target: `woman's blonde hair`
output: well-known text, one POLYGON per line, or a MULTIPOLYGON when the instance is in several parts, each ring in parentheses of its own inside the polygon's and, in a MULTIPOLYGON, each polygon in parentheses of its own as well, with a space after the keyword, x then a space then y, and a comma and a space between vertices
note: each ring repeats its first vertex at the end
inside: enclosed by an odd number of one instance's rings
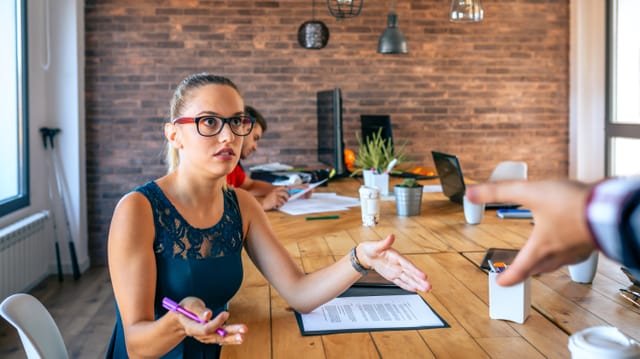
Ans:
MULTIPOLYGON (((170 105, 169 122, 173 121, 174 119, 179 118, 187 102, 192 91, 206 85, 223 85, 231 87, 240 94, 240 92, 236 85, 229 79, 225 77, 206 73, 200 73, 188 76, 179 84, 174 93, 170 105)), ((179 157, 178 150, 172 146, 168 141, 166 147, 166 154, 165 156, 168 167, 168 172, 174 171, 177 167, 179 163, 179 157)))

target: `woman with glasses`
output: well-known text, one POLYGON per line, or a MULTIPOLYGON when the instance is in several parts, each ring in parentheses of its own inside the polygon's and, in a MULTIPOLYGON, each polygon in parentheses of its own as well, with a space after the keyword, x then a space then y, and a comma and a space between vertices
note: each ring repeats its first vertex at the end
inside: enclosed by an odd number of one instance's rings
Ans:
POLYGON ((298 311, 306 313, 339 295, 369 269, 373 269, 402 288, 412 291, 429 291, 431 286, 425 275, 407 259, 391 248, 394 238, 392 234, 383 240, 358 243, 349 254, 328 267, 310 274, 304 274, 276 237, 261 206, 252 195, 241 189, 235 189, 226 185, 226 176, 237 165, 244 137, 250 133, 255 122, 244 113, 243 100, 236 86, 226 78, 208 74, 197 74, 188 77, 178 86, 171 102, 170 121, 163 126, 168 148, 169 172, 164 176, 140 186, 122 198, 114 210, 108 241, 109 269, 116 302, 116 325, 106 357, 218 358, 222 345, 242 343, 249 329, 243 324, 225 324, 230 315, 224 308, 240 287, 243 274, 241 252, 243 248, 257 267, 286 301, 298 311), (177 306, 164 298, 175 300, 177 306))
MULTIPOLYGON (((289 189, 303 189, 307 187, 306 185, 288 186, 276 186, 268 182, 251 178, 247 176, 240 162, 239 161, 233 171, 227 175, 227 183, 234 187, 246 190, 256 196, 265 211, 277 209, 284 205, 288 200, 290 196, 288 192, 289 189)), ((244 138, 240 157, 241 161, 245 159, 250 155, 257 150, 259 141, 262 137, 267 128, 267 123, 263 116, 254 108, 250 106, 245 106, 245 113, 255 120, 255 124, 250 134, 244 138)), ((310 198, 312 190, 305 194, 305 197, 310 198)))

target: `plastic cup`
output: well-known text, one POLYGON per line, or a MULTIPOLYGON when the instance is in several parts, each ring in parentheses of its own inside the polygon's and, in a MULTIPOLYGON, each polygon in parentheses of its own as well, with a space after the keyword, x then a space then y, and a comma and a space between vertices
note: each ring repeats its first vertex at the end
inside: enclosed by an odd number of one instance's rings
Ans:
POLYGON ((362 222, 363 226, 375 226, 379 222, 380 212, 380 190, 376 187, 361 186, 359 189, 360 200, 361 204, 361 208, 362 222))

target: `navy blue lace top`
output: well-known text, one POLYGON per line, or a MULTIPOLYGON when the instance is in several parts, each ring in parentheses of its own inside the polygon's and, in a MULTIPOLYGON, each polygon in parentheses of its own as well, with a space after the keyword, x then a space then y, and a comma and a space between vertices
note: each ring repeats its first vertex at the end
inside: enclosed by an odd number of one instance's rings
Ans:
MULTIPOLYGON (((224 199, 224 212, 220 221, 212 227, 203 229, 194 228, 180 214, 155 182, 151 181, 133 190, 146 196, 152 207, 155 230, 154 248, 156 262, 157 282, 154 305, 156 319, 167 312, 162 306, 162 300, 165 296, 177 301, 187 296, 194 296, 203 300, 214 312, 214 316, 226 308, 226 303, 235 295, 241 284, 243 276, 241 253, 243 242, 242 221, 236 194, 231 188, 223 189, 224 199)), ((188 336, 171 351, 161 358, 218 358, 221 346, 214 344, 204 344, 188 336)), ((116 324, 107 353, 107 358, 127 358, 123 328, 116 302, 116 324)))

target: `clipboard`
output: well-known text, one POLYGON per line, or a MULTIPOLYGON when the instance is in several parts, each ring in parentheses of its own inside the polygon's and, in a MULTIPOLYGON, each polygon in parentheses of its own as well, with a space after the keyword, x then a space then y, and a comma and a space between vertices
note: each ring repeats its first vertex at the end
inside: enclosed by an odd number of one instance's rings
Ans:
MULTIPOLYGON (((417 330, 441 328, 449 328, 450 326, 419 294, 407 291, 394 285, 390 286, 384 285, 371 286, 355 285, 349 288, 336 299, 325 304, 311 313, 304 314, 294 311, 300 332, 302 336, 326 335, 331 334, 363 332, 407 330, 417 330), (332 327, 327 329, 316 329, 306 325, 312 321, 306 317, 313 316, 326 316, 325 306, 331 306, 333 302, 342 298, 355 298, 369 301, 369 303, 354 303, 352 307, 357 308, 347 315, 354 317, 360 312, 371 314, 373 308, 384 311, 394 312, 394 304, 388 299, 393 296, 406 296, 420 311, 428 314, 428 316, 415 318, 415 323, 419 322, 424 324, 416 324, 398 325, 395 321, 388 325, 384 323, 374 323, 370 321, 368 325, 357 326, 353 325, 343 328, 332 327), (379 297, 388 303, 381 303, 370 304, 376 301, 375 297, 379 297), (368 306, 368 310, 360 310, 359 306, 368 306)), ((411 316, 409 305, 398 303, 401 309, 390 315, 404 315, 411 316)), ((332 312, 339 312, 341 308, 332 312)))
POLYGON ((357 281, 351 287, 387 287, 400 288, 392 282, 383 277, 374 270, 370 270, 367 274, 363 276, 357 281))

